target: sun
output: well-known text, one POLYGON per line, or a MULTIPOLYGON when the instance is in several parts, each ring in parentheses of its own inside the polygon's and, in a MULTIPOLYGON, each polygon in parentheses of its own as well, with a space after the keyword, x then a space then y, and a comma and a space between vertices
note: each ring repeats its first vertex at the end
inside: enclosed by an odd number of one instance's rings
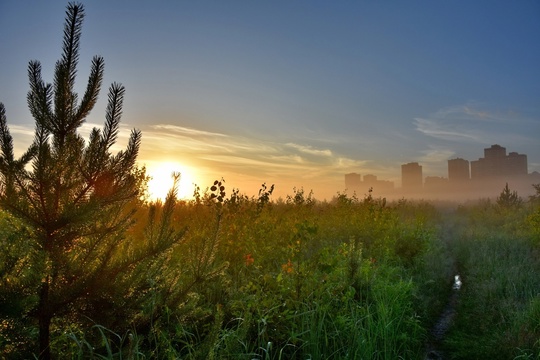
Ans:
POLYGON ((193 170, 187 166, 176 162, 155 162, 147 165, 147 173, 151 178, 148 183, 148 187, 149 195, 151 200, 164 200, 166 196, 173 184, 173 179, 172 175, 175 171, 180 173, 180 180, 178 186, 178 199, 188 199, 192 197, 194 188, 193 181, 193 170))

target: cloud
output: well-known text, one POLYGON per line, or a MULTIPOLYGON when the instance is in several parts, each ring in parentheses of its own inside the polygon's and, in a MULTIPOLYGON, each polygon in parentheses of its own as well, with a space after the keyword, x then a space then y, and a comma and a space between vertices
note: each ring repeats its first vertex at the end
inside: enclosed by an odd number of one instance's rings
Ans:
MULTIPOLYGON (((192 176, 195 183, 204 185, 220 177, 231 179, 230 186, 250 186, 259 186, 261 181, 278 184, 282 195, 294 186, 317 190, 319 196, 323 190, 326 197, 342 187, 344 174, 353 171, 382 175, 371 162, 354 158, 355 154, 349 155, 344 153, 346 141, 323 141, 319 138, 304 137, 293 142, 266 141, 256 137, 247 137, 166 124, 155 125, 141 126, 142 142, 138 160, 140 165, 149 165, 158 162, 176 161, 194 170, 192 176)), ((34 134, 34 128, 22 126, 11 126, 16 142, 31 142, 34 134)), ((117 142, 111 151, 116 152, 125 148, 132 128, 131 124, 121 124, 117 142)), ((103 124, 85 123, 78 129, 81 136, 86 140, 94 127, 102 129, 103 124)))
POLYGON ((293 148, 303 153, 309 154, 310 155, 325 156, 327 157, 332 156, 332 151, 328 149, 321 150, 315 149, 311 146, 307 145, 301 145, 293 143, 287 143, 286 146, 293 148))
POLYGON ((9 125, 9 130, 12 135, 18 135, 28 137, 34 137, 35 131, 33 127, 26 126, 22 125, 9 125))
POLYGON ((531 119, 511 109, 505 110, 494 109, 479 103, 471 102, 464 105, 451 106, 443 108, 433 113, 426 116, 414 118, 413 124, 417 130, 427 136, 442 140, 464 143, 481 143, 486 144, 494 142, 499 142, 508 137, 518 134, 530 136, 526 129, 537 126, 539 120, 531 119))
POLYGON ((430 146, 430 149, 422 150, 421 152, 423 155, 417 160, 421 162, 431 163, 435 163, 439 164, 441 163, 446 164, 446 161, 455 156, 455 151, 445 148, 430 146))
POLYGON ((205 131, 191 128, 183 127, 175 125, 167 124, 159 124, 151 126, 152 129, 159 130, 172 131, 172 132, 186 136, 207 137, 228 137, 228 135, 219 133, 205 131))
POLYGON ((456 129, 456 124, 450 124, 439 121, 435 119, 414 118, 414 123, 417 130, 428 136, 449 141, 473 141, 477 142, 480 141, 479 136, 469 129, 456 129))
POLYGON ((143 149, 157 153, 159 152, 197 155, 212 154, 230 154, 243 153, 247 154, 274 153, 278 151, 273 144, 249 139, 239 136, 233 136, 225 134, 204 131, 196 129, 163 124, 155 126, 151 126, 147 129, 143 129, 143 149))
POLYGON ((475 102, 470 102, 466 104, 444 107, 429 116, 428 118, 444 120, 457 120, 481 122, 502 123, 507 123, 512 120, 509 118, 515 118, 518 114, 513 110, 502 111, 495 109, 489 109, 488 106, 475 102))
POLYGON ((311 139, 304 137, 301 142, 288 142, 266 141, 256 137, 249 138, 241 136, 207 132, 191 128, 178 127, 173 125, 161 124, 143 129, 143 144, 139 160, 144 163, 145 159, 152 159, 158 157, 173 157, 177 159, 185 159, 186 164, 212 176, 239 177, 247 181, 264 180, 282 183, 291 183, 299 185, 319 183, 337 187, 341 186, 343 174, 352 171, 361 171, 368 173, 366 169, 368 162, 354 159, 342 153, 337 152, 332 148, 338 145, 328 142, 322 147, 315 145, 321 143, 320 139, 311 139))

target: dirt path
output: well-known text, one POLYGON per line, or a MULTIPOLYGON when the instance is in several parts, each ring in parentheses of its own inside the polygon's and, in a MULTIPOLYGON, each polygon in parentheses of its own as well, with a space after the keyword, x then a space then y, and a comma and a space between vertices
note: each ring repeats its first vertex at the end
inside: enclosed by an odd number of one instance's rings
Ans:
POLYGON ((462 283, 459 275, 455 275, 453 287, 448 303, 441 314, 438 320, 430 332, 430 340, 426 347, 426 360, 444 360, 445 356, 441 349, 441 345, 444 340, 445 336, 453 322, 456 312, 457 303, 462 283))

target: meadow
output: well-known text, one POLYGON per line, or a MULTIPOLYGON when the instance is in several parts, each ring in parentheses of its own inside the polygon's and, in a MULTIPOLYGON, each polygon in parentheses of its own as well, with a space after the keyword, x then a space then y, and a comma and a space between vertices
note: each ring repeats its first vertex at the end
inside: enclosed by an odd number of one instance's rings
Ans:
MULTIPOLYGON (((258 197, 247 197, 234 188, 228 197, 224 181, 218 181, 204 192, 197 188, 193 201, 177 201, 171 196, 163 203, 138 199, 127 208, 135 220, 119 238, 120 245, 112 256, 120 263, 133 254, 152 253, 146 260, 118 275, 104 270, 98 286, 57 312, 51 323, 51 353, 57 358, 156 359, 424 359, 431 329, 447 302, 456 272, 464 279, 455 322, 440 346, 447 359, 538 359, 540 355, 540 227, 540 205, 537 197, 509 205, 487 200, 455 207, 403 200, 392 202, 373 198, 369 193, 361 198, 339 194, 330 202, 318 202, 299 188, 285 199, 271 200, 272 188, 263 183, 258 197)), ((2 234, 0 305, 0 347, 6 359, 37 358, 38 330, 34 314, 41 277, 37 266, 28 266, 36 252, 31 228, 3 211, 0 226, 2 234)))

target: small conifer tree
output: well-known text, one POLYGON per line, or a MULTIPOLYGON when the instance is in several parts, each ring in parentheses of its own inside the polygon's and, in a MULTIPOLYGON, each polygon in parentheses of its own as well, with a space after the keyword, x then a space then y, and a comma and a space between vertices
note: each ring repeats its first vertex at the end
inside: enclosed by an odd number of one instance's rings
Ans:
POLYGON ((501 208, 510 209, 508 208, 513 208, 518 206, 522 203, 522 199, 518 195, 517 191, 512 191, 509 187, 507 182, 505 186, 505 187, 497 198, 497 203, 501 208))
MULTIPOLYGON (((19 158, 15 158, 13 140, 8 127, 4 105, 0 103, 0 206, 24 224, 32 238, 34 250, 38 255, 28 264, 39 278, 34 302, 28 315, 36 317, 39 330, 39 359, 51 359, 50 340, 51 322, 57 317, 76 310, 77 302, 103 292, 107 284, 156 252, 145 253, 141 251, 130 256, 119 256, 125 250, 125 230, 132 222, 132 212, 128 211, 128 205, 139 199, 145 177, 143 171, 137 168, 136 163, 141 137, 140 131, 133 129, 126 149, 115 154, 110 151, 117 140, 125 88, 116 82, 110 86, 103 130, 94 128, 86 143, 78 131, 97 101, 104 75, 104 59, 98 55, 93 58, 86 91, 80 99, 74 91, 84 10, 81 4, 69 3, 66 12, 61 59, 56 63, 53 84, 47 84, 42 79, 40 62, 31 60, 28 67, 30 86, 27 101, 35 123, 35 137, 29 149, 19 158)), ((166 206, 171 206, 175 195, 172 189, 166 206)), ((174 237, 168 232, 168 243, 174 242, 174 237)))

